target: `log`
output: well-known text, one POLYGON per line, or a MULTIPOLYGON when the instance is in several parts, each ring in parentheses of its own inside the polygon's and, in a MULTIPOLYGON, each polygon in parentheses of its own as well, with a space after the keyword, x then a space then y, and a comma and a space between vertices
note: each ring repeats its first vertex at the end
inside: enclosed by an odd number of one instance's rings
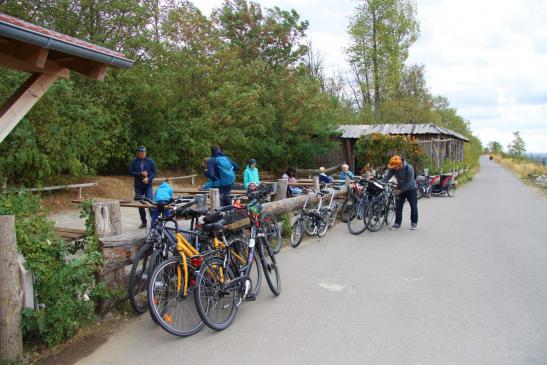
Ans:
POLYGON ((210 211, 213 212, 217 209, 220 208, 220 198, 219 189, 213 188, 209 190, 210 200, 210 211))
MULTIPOLYGON (((303 195, 295 197, 266 203, 263 204, 263 212, 269 212, 277 216, 286 213, 300 210, 303 206, 306 200, 307 195, 303 195)), ((335 191, 335 198, 344 198, 346 194, 346 190, 343 186, 340 191, 335 191)), ((318 199, 317 196, 313 195, 309 197, 308 206, 311 206, 318 203, 318 199)), ((327 195, 327 197, 331 195, 327 195)))
POLYGON ((21 321, 21 312, 23 304, 23 291, 21 287, 17 257, 17 250, 15 228, 15 216, 11 215, 0 216, 0 262, 3 262, 0 266, 0 307, 0 363, 22 363, 23 351, 21 321))
POLYGON ((118 235, 122 233, 121 216, 120 203, 117 201, 102 201, 93 203, 93 209, 95 220, 95 228, 97 237, 101 238, 102 237, 118 235))
POLYGON ((277 183, 277 190, 275 198, 276 201, 286 199, 287 195, 288 184, 288 180, 286 179, 279 179, 277 183))

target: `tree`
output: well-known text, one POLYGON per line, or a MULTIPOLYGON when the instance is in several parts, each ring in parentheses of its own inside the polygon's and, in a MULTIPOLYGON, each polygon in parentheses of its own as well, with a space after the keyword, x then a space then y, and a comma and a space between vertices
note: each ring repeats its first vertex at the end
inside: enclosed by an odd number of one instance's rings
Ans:
POLYGON ((492 141, 488 143, 488 148, 489 152, 495 154, 499 154, 503 152, 503 146, 497 141, 492 141))
POLYGON ((348 32, 351 39, 350 46, 347 50, 349 61, 361 94, 362 103, 373 106, 377 122, 381 118, 380 107, 382 100, 396 95, 399 89, 401 74, 405 62, 408 56, 408 49, 416 41, 419 31, 419 27, 416 17, 416 5, 410 0, 363 0, 358 4, 356 14, 351 18, 348 32))
POLYGON ((520 135, 520 131, 514 131, 513 134, 514 138, 512 142, 507 146, 509 155, 515 158, 523 158, 526 151, 526 146, 524 141, 520 135))

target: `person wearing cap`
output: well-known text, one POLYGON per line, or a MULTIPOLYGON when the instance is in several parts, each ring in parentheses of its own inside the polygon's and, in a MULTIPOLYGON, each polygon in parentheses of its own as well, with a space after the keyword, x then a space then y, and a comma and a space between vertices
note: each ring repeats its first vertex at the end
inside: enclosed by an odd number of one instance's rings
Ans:
POLYGON ((222 206, 230 206, 232 203, 231 189, 235 181, 235 171, 239 171, 239 166, 235 163, 222 152, 218 146, 214 145, 211 148, 211 157, 207 162, 207 167, 204 173, 205 176, 211 179, 211 187, 219 189, 220 198, 222 206))
MULTIPOLYGON (((137 155, 131 162, 129 166, 129 175, 134 177, 135 198, 138 199, 143 196, 151 200, 153 199, 153 190, 152 185, 153 179, 157 176, 157 172, 155 164, 153 160, 147 156, 147 151, 145 146, 140 146, 138 149, 137 155)), ((139 213, 141 220, 141 226, 138 228, 146 228, 147 222, 146 213, 144 208, 139 208, 139 213)))
POLYGON ((396 212, 395 222, 391 229, 396 229, 400 228, 402 221, 402 213, 405 200, 408 200, 411 208, 411 225, 410 229, 415 230, 417 227, 418 219, 417 196, 417 188, 414 171, 413 167, 399 156, 395 154, 389 161, 388 166, 387 164, 388 171, 381 181, 387 183, 394 175, 397 181, 397 190, 394 191, 397 196, 396 203, 396 212))
POLYGON ((259 172, 257 168, 256 167, 256 160, 254 159, 250 159, 244 171, 244 186, 245 190, 247 190, 249 186, 249 184, 253 183, 257 185, 261 184, 260 183, 259 172))

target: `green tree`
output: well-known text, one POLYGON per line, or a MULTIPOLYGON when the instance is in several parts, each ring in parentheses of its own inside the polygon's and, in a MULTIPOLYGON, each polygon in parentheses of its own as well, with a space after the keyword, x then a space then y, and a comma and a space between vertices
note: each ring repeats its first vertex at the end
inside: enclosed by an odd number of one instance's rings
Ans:
POLYGON ((525 154, 526 150, 526 146, 524 141, 520 135, 520 131, 514 131, 513 134, 514 138, 512 142, 507 146, 509 155, 513 157, 514 158, 523 158, 525 154))
POLYGON ((497 141, 492 141, 488 143, 488 149, 490 153, 499 154, 503 152, 503 146, 497 141))
POLYGON ((374 110, 376 120, 379 121, 381 116, 380 105, 383 100, 393 96, 398 92, 404 63, 408 56, 408 49, 416 40, 419 33, 419 27, 416 17, 416 6, 411 0, 364 0, 359 2, 355 14, 351 18, 348 30, 351 40, 347 53, 360 93, 360 99, 356 104, 372 106, 374 110))

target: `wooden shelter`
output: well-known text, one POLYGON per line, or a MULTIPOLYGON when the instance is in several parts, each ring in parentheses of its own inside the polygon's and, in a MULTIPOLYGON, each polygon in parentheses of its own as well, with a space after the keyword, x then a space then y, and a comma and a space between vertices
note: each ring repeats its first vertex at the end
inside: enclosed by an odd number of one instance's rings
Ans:
POLYGON ((69 79, 70 71, 74 71, 96 80, 104 80, 108 67, 129 68, 134 64, 122 54, 33 24, 5 14, 0 13, 0 66, 12 69, 31 73, 31 75, 6 103, 0 109, 0 144, 24 116, 57 79, 62 78, 69 79))
POLYGON ((470 141, 466 137, 447 128, 439 127, 433 124, 379 124, 377 125, 340 125, 338 128, 342 144, 344 160, 349 164, 351 169, 355 170, 355 142, 362 136, 377 133, 387 135, 396 135, 411 136, 417 143, 421 144, 425 152, 432 160, 434 164, 438 167, 446 160, 455 161, 462 161, 464 157, 464 151, 463 144, 470 141))

